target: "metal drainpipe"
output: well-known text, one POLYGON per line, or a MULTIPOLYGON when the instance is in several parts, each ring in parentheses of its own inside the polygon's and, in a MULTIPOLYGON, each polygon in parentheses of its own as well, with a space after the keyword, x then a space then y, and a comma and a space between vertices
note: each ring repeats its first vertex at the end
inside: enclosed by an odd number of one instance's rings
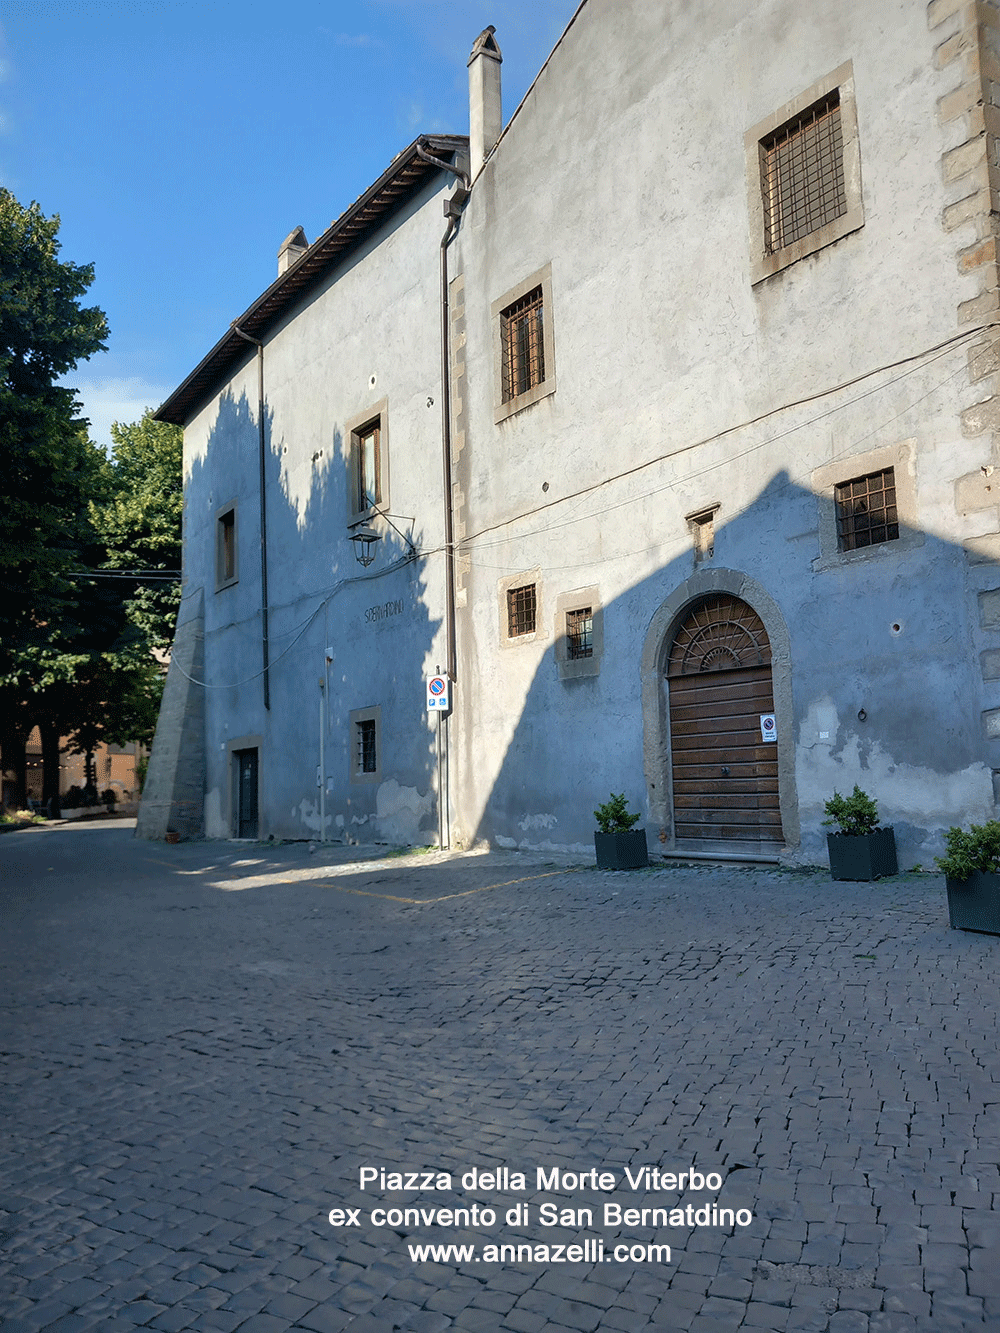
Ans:
POLYGON ((458 228, 458 213, 468 196, 470 185, 468 174, 460 168, 427 152, 422 143, 417 144, 417 155, 424 161, 456 176, 460 182, 460 188, 444 204, 449 223, 440 243, 442 426, 442 449, 444 496, 444 532, 446 553, 446 668, 450 681, 455 682, 457 673, 455 606, 455 554, 454 550, 450 402, 450 344, 448 272, 447 249, 458 228))
MULTIPOLYGON (((446 669, 449 680, 454 684, 457 673, 455 594, 455 554, 454 549, 450 402, 450 330, 447 249, 457 230, 460 210, 468 198, 470 183, 468 174, 450 163, 431 154, 418 141, 416 154, 424 161, 456 176, 461 183, 452 196, 443 203, 448 225, 440 244, 441 322, 442 446, 444 501, 444 530, 446 557, 446 669)), ((447 716, 437 715, 439 783, 439 845, 443 848, 450 847, 450 839, 448 763, 450 752, 447 716)))
POLYGON ((259 477, 260 504, 261 590, 263 685, 263 698, 265 709, 270 710, 269 675, 269 634, 266 505, 266 441, 265 434, 264 355, 263 343, 249 335, 233 323, 231 327, 236 334, 257 347, 258 368, 259 477))

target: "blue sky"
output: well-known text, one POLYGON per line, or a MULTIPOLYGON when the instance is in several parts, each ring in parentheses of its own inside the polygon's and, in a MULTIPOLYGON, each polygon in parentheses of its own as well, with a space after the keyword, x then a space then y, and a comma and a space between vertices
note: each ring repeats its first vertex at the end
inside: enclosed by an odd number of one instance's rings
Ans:
POLYGON ((395 154, 422 131, 468 133, 467 58, 478 32, 492 22, 503 53, 504 119, 508 119, 577 7, 578 0, 247 0, 4 0, 0 22, 0 181, 24 204, 37 200, 46 214, 61 214, 61 259, 95 264, 96 276, 86 303, 103 307, 110 323, 109 351, 81 364, 67 380, 79 389, 94 440, 107 445, 111 420, 131 421, 168 395, 276 274, 276 251, 286 235, 300 223, 311 242, 383 171, 395 154))

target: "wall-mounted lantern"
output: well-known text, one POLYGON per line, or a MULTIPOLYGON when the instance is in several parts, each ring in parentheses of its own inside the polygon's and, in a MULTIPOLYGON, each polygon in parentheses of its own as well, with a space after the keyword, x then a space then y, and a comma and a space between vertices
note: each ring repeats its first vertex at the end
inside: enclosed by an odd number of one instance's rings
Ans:
POLYGON ((380 538, 380 533, 370 528, 360 528, 351 533, 350 539, 355 546, 355 552, 358 563, 364 567, 370 566, 373 562, 375 557, 374 548, 375 544, 380 538))

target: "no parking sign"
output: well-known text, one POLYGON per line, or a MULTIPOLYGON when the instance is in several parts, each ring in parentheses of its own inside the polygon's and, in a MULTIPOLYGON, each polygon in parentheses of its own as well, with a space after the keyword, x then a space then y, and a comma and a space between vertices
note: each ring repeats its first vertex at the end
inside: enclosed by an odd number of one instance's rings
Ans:
POLYGON ((447 677, 440 675, 434 675, 427 678, 427 691, 426 706, 428 711, 448 711, 450 707, 450 691, 447 677))

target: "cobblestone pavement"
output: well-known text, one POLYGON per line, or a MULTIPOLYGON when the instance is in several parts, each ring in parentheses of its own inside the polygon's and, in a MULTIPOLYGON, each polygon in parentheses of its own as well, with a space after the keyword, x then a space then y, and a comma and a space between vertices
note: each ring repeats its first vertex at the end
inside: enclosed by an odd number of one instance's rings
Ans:
POLYGON ((8 1120, 0 1154, 3 1330, 185 1330, 524 1333, 764 1330, 864 1333, 1000 1328, 1000 1140, 996 965, 1000 939, 949 930, 941 878, 915 874, 872 885, 833 884, 826 874, 673 866, 616 875, 528 854, 387 857, 293 846, 143 844, 111 826, 13 833, 0 838, 4 1103, 8 1120), (453 1189, 400 1192, 358 1180, 360 1168, 448 1173, 453 1189), (405 1216, 374 1226, 372 1209, 467 1208, 496 1208, 448 1227, 405 1216), (679 1193, 625 1178, 645 1166, 723 1178, 679 1193), (410 1244, 474 1245, 475 1257, 413 1261, 410 1244), (471 1190, 461 1176, 505 1166, 526 1176, 471 1190), (615 1225, 613 1207, 669 1210, 657 1219, 615 1225), (614 1191, 571 1187, 595 1168, 615 1176, 614 1191), (712 1226, 711 1206, 752 1212, 733 1225, 712 1226), (543 1203, 584 1211, 542 1224, 543 1203), (358 1210, 358 1225, 330 1225, 330 1210, 358 1210), (487 1244, 515 1246, 502 1263, 488 1261, 487 1244), (505 1215, 523 1202, 527 1223, 505 1215))

